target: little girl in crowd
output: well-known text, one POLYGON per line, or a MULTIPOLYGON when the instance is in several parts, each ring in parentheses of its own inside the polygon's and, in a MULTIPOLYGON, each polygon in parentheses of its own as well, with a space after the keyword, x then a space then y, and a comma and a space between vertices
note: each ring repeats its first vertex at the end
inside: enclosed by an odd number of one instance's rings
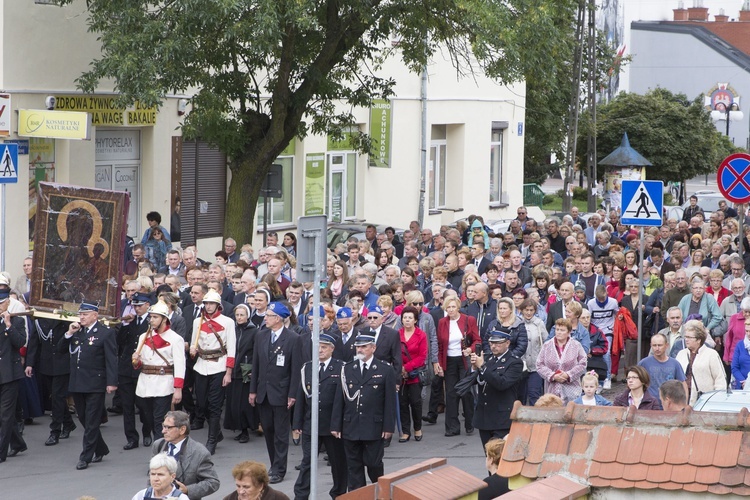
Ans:
POLYGON ((582 378, 583 395, 577 398, 574 403, 583 405, 596 406, 612 406, 612 402, 600 395, 596 394, 597 389, 599 386, 599 378, 595 371, 592 370, 586 373, 582 378))

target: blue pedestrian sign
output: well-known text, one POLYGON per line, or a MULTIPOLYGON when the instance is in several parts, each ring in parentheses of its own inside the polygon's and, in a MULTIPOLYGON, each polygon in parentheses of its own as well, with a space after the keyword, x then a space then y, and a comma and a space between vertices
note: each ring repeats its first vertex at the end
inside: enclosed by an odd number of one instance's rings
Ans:
POLYGON ((0 144, 0 184, 7 183, 18 183, 18 144, 0 144))
POLYGON ((720 165, 717 172, 717 182, 719 190, 728 201, 738 204, 747 203, 750 199, 750 155, 743 153, 737 153, 729 156, 724 159, 720 165))
POLYGON ((629 180, 622 180, 622 206, 625 207, 621 215, 621 222, 626 225, 649 226, 662 226, 663 196, 663 181, 629 180))

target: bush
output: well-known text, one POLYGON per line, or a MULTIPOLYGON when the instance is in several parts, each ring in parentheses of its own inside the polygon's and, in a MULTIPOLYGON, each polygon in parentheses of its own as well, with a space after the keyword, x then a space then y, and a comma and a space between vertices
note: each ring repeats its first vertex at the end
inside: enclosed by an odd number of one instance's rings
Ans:
POLYGON ((562 199, 565 197, 565 193, 564 189, 559 189, 555 194, 555 196, 561 199, 562 199))
POLYGON ((587 201, 588 199, 588 188, 574 187, 573 190, 573 199, 576 200, 583 201, 587 201))
POLYGON ((544 195, 543 201, 543 205, 548 205, 554 202, 557 197, 555 195, 551 195, 547 194, 549 195, 544 195))
POLYGON ((665 206, 669 206, 674 204, 673 202, 673 198, 671 193, 665 193, 663 197, 663 203, 665 206))

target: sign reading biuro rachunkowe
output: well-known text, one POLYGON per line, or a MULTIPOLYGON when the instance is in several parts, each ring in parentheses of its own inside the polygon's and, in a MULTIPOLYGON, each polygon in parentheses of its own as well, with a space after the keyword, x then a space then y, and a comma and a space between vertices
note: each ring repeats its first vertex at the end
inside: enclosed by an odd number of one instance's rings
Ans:
POLYGON ((55 110, 87 112, 92 115, 92 126, 130 126, 135 127, 154 126, 156 121, 157 113, 156 107, 147 107, 136 101, 134 105, 127 108, 118 107, 116 103, 116 96, 57 95, 55 110))
POLYGON ((373 144, 373 154, 370 155, 369 166, 373 167, 390 168, 391 154, 390 148, 391 144, 392 103, 387 100, 374 100, 370 112, 370 134, 373 144))

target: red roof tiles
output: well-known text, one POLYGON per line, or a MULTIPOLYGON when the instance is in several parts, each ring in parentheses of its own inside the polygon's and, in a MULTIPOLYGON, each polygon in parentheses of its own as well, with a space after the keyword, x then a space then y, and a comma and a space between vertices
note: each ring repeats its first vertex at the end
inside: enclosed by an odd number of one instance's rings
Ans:
POLYGON ((634 408, 608 407, 586 407, 570 403, 566 408, 534 408, 515 405, 512 416, 514 420, 498 473, 506 477, 521 476, 534 479, 562 474, 582 481, 594 488, 606 488, 654 490, 682 490, 691 492, 750 496, 750 413, 745 411, 738 414, 699 413, 688 410, 682 413, 639 411, 634 408))

